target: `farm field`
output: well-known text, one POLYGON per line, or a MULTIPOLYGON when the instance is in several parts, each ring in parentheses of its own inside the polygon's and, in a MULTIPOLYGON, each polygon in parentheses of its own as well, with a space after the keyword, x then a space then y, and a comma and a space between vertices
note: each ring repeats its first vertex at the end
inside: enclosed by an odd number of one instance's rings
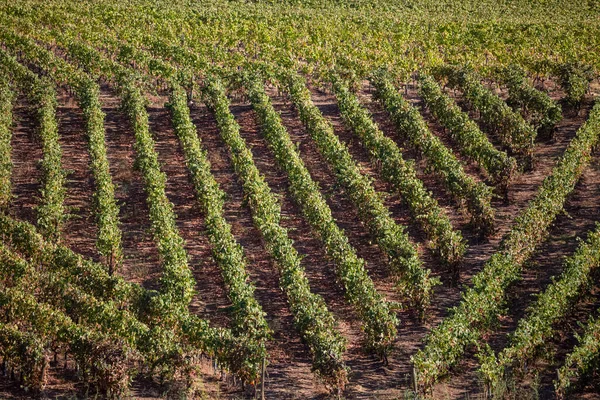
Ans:
POLYGON ((600 5, 593 1, 498 2, 326 1, 55 1, 20 0, 0 5, 0 321, 0 399, 136 398, 285 399, 600 399, 600 208, 600 80, 600 5))

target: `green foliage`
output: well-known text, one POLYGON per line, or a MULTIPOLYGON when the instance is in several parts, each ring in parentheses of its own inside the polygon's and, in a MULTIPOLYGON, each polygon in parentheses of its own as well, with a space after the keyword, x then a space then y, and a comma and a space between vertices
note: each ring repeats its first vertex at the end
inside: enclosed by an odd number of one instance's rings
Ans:
POLYGON ((185 91, 173 82, 169 106, 172 116, 173 126, 183 148, 187 166, 204 216, 210 242, 213 247, 213 256, 221 270, 224 281, 229 289, 229 298, 232 303, 232 333, 247 342, 244 346, 251 351, 242 358, 243 365, 235 368, 242 379, 249 382, 259 380, 261 363, 267 357, 266 342, 270 336, 270 330, 265 319, 265 313, 254 296, 255 287, 249 281, 243 249, 233 236, 230 225, 223 216, 223 207, 225 194, 219 187, 210 170, 210 163, 205 152, 201 150, 201 144, 194 125, 191 120, 185 91))
POLYGON ((0 80, 0 209, 6 211, 12 198, 11 191, 11 176, 13 164, 11 158, 11 142, 12 134, 11 130, 13 122, 12 109, 15 95, 6 82, 0 80))
POLYGON ((590 83, 594 76, 594 72, 591 66, 578 62, 569 62, 555 67, 554 73, 558 76, 561 86, 567 95, 566 98, 567 105, 574 107, 579 106, 589 89, 590 83))
POLYGON ((106 150, 104 122, 104 117, 99 100, 99 88, 96 83, 88 79, 83 81, 78 90, 78 99, 84 114, 91 162, 91 168, 96 188, 94 193, 98 231, 97 247, 100 254, 107 258, 107 262, 110 275, 119 267, 123 257, 121 243, 122 233, 119 227, 119 209, 114 196, 115 190, 109 168, 106 150))
POLYGON ((413 163, 405 161, 400 150, 394 141, 383 134, 372 120, 368 111, 360 105, 359 101, 339 79, 333 81, 333 87, 343 118, 361 140, 362 144, 366 147, 374 161, 381 163, 381 169, 383 178, 392 184, 403 197, 410 209, 414 219, 419 223, 431 242, 431 246, 436 249, 443 261, 452 266, 457 266, 464 255, 466 245, 461 233, 453 229, 449 219, 432 195, 425 187, 421 180, 417 178, 413 163))
POLYGON ((557 374, 558 378, 554 382, 556 392, 559 399, 564 399, 569 397, 567 395, 572 387, 572 380, 577 377, 582 378, 588 374, 596 370, 598 366, 600 353, 600 317, 589 321, 585 328, 583 336, 577 335, 578 345, 566 357, 565 364, 557 370, 557 374))
POLYGON ((494 230, 494 211, 491 205, 492 190, 482 182, 477 182, 465 173, 463 168, 452 152, 432 133, 416 108, 410 105, 394 87, 388 75, 383 71, 379 71, 373 76, 372 81, 376 88, 376 96, 390 115, 402 135, 424 156, 432 170, 439 174, 450 193, 460 202, 465 202, 473 224, 483 235, 491 235, 494 230))
POLYGON ((17 3, 7 3, 1 7, 3 21, 14 20, 19 22, 19 29, 37 30, 42 26, 55 26, 62 30, 80 32, 92 27, 102 32, 112 30, 137 48, 144 46, 157 52, 165 50, 181 59, 225 68, 242 66, 253 58, 288 67, 298 67, 308 72, 345 63, 356 69, 360 77, 383 65, 393 66, 400 76, 408 77, 415 70, 447 63, 470 63, 480 69, 517 62, 536 69, 539 60, 556 59, 560 62, 582 60, 598 68, 600 64, 597 49, 600 45, 600 27, 597 7, 590 9, 585 2, 572 2, 560 0, 498 2, 493 0, 460 2, 455 0, 433 1, 321 1, 300 2, 260 1, 133 1, 103 0, 92 2, 81 2, 49 0, 40 8, 38 0, 21 0, 17 3), (34 23, 27 26, 24 22, 33 18, 34 23), (193 51, 185 55, 184 47, 193 51))
POLYGON ((416 246, 411 243, 404 228, 396 223, 367 176, 362 174, 358 165, 353 159, 347 148, 338 138, 335 134, 333 128, 313 103, 309 91, 304 82, 297 74, 289 73, 283 80, 307 130, 316 143, 319 150, 335 172, 336 178, 358 211, 359 215, 380 247, 388 257, 392 272, 399 276, 397 284, 401 293, 408 295, 420 316, 423 317, 432 293, 432 288, 437 282, 429 277, 431 270, 424 270, 419 259, 416 246))
POLYGON ((556 323, 564 319, 577 301, 591 289, 592 281, 591 272, 600 267, 600 224, 596 229, 588 235, 587 241, 581 243, 574 254, 565 260, 565 266, 561 275, 550 284, 537 298, 535 302, 527 311, 527 315, 519 321, 516 330, 511 334, 510 345, 504 349, 497 357, 489 358, 482 364, 480 369, 490 387, 496 387, 507 373, 507 367, 518 367, 522 369, 530 359, 534 358, 538 349, 542 348, 547 341, 556 333, 555 327, 556 323), (488 373, 495 370, 493 374, 488 373), (495 368, 490 367, 495 364, 495 368))
MULTIPOLYGON (((56 349, 60 346, 75 359, 80 369, 80 373, 88 383, 93 385, 109 398, 119 398, 127 393, 129 384, 134 373, 133 361, 137 358, 137 352, 130 346, 115 335, 103 333, 93 329, 75 323, 64 313, 36 300, 34 296, 28 293, 23 287, 4 288, 0 293, 0 310, 8 316, 8 324, 26 325, 30 334, 34 335, 37 342, 42 344, 43 348, 56 349)), ((37 379, 31 383, 38 388, 43 385, 43 376, 41 382, 37 379)), ((39 363, 39 354, 28 356, 39 363)), ((38 345, 37 351, 41 350, 38 345)))
POLYGON ((222 83, 214 77, 208 77, 203 90, 206 104, 214 112, 221 136, 229 150, 234 168, 242 185, 255 225, 264 238, 267 250, 275 261, 280 273, 280 285, 287 297, 296 327, 312 354, 313 370, 331 390, 339 392, 343 389, 347 381, 347 369, 343 361, 342 355, 346 348, 346 341, 336 328, 335 319, 328 309, 322 297, 311 292, 308 280, 301 265, 301 259, 286 231, 280 224, 281 210, 279 203, 255 165, 251 153, 239 132, 239 127, 229 109, 229 103, 222 83))
POLYGON ((16 372, 20 374, 21 386, 26 390, 31 390, 38 393, 43 387, 45 383, 45 370, 46 364, 44 344, 38 335, 34 333, 21 331, 17 325, 6 323, 0 323, 0 356, 5 363, 16 368, 16 372))
POLYGON ((552 135, 555 125, 562 120, 562 108, 545 93, 533 87, 527 80, 525 71, 520 67, 516 65, 512 65, 498 72, 499 79, 508 87, 509 97, 506 102, 516 111, 520 109, 523 114, 529 117, 530 121, 536 128, 538 132, 552 135))
POLYGON ((502 194, 506 192, 511 179, 516 171, 516 161, 504 152, 497 150, 480 130, 476 123, 469 118, 452 99, 443 92, 441 88, 433 78, 425 74, 420 74, 419 79, 420 84, 419 93, 435 117, 444 127, 448 129, 451 135, 456 140, 460 152, 465 156, 475 161, 490 177, 493 183, 498 186, 502 194))
POLYGON ((133 80, 126 80, 121 84, 122 98, 122 105, 130 120, 135 136, 136 165, 142 173, 151 222, 155 241, 161 258, 163 272, 160 280, 162 297, 156 299, 154 305, 164 310, 165 315, 170 318, 182 313, 187 313, 187 308, 194 294, 195 281, 188 265, 187 253, 184 248, 184 240, 180 235, 176 225, 173 205, 168 199, 165 192, 166 176, 161 169, 155 149, 155 144, 149 129, 148 116, 146 109, 146 100, 133 80))
POLYGON ((436 70, 435 75, 446 77, 450 87, 460 88, 465 98, 474 109, 479 111, 482 121, 490 132, 497 135, 503 146, 511 150, 527 168, 531 168, 533 161, 533 149, 536 133, 535 129, 522 118, 520 114, 515 113, 503 100, 481 84, 480 79, 470 68, 462 68, 451 66, 444 66, 436 70))
POLYGON ((303 215, 318 235, 324 245, 326 253, 335 263, 338 279, 344 288, 347 300, 353 305, 362 322, 362 328, 366 335, 366 346, 384 357, 391 347, 396 335, 398 321, 389 304, 376 289, 365 268, 363 259, 359 258, 342 229, 336 224, 330 209, 300 157, 296 148, 280 119, 264 89, 263 83, 258 79, 249 78, 245 83, 249 98, 262 126, 262 132, 279 165, 287 174, 290 184, 291 195, 299 205, 303 215))
POLYGON ((56 94, 51 83, 46 80, 40 80, 34 86, 32 96, 33 101, 36 105, 39 128, 39 135, 41 139, 43 156, 40 164, 42 171, 41 204, 37 206, 38 217, 37 222, 42 232, 51 240, 56 241, 60 240, 64 222, 67 218, 64 202, 66 194, 66 173, 61 166, 62 152, 59 142, 58 129, 56 117, 56 94))
POLYGON ((452 314, 427 335, 425 348, 416 353, 412 358, 417 372, 419 386, 423 389, 428 389, 455 364, 459 361, 468 346, 478 342, 485 331, 502 313, 507 288, 513 283, 519 280, 524 263, 529 259, 537 247, 547 236, 549 227, 561 211, 568 196, 590 162, 592 148, 597 145, 600 134, 600 102, 597 102, 586 123, 581 127, 550 175, 543 182, 535 197, 516 219, 512 229, 504 238, 498 251, 484 265, 483 270, 473 277, 473 286, 463 292, 461 303, 452 309, 452 314))

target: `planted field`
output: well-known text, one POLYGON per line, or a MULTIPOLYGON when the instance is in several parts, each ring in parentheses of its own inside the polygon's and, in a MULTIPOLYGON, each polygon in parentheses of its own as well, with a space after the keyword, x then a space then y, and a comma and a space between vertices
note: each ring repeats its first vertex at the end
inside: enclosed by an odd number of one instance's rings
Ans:
POLYGON ((0 398, 168 398, 531 399, 599 399, 600 336, 598 291, 600 196, 599 12, 596 4, 579 5, 558 1, 535 4, 455 3, 279 2, 70 2, 22 0, 0 6, 0 292, 0 398))

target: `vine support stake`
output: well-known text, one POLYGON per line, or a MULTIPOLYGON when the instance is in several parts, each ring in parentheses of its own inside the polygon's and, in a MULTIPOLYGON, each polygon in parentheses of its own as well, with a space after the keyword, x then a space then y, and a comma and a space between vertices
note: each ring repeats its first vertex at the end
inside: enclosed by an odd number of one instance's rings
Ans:
POLYGON ((412 369, 413 385, 413 389, 416 397, 417 395, 418 397, 418 393, 417 376, 417 372, 414 366, 414 364, 412 369))
POLYGON ((261 400, 265 400, 265 389, 264 391, 265 386, 265 382, 266 364, 266 358, 263 358, 262 364, 262 368, 261 387, 261 400))

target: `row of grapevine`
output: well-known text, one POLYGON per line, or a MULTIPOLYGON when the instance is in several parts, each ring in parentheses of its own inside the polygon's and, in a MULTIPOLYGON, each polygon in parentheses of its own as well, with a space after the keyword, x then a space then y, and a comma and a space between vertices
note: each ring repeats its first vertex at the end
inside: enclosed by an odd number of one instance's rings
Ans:
POLYGON ((36 44, 32 39, 10 32, 2 31, 3 43, 14 52, 18 52, 21 58, 26 59, 29 63, 38 65, 48 72, 55 82, 61 82, 68 83, 75 91, 77 100, 83 112, 86 125, 86 131, 91 162, 90 166, 96 188, 94 196, 98 229, 97 248, 100 254, 106 258, 109 271, 111 275, 120 264, 122 257, 122 233, 119 227, 119 209, 114 196, 114 186, 110 173, 106 151, 104 121, 104 116, 99 99, 99 85, 85 74, 51 52, 36 44))
POLYGON ((155 149, 155 143, 149 129, 148 114, 146 110, 146 100, 137 86, 135 80, 131 79, 123 82, 120 87, 123 107, 128 116, 134 132, 135 138, 134 148, 136 152, 136 165, 142 173, 154 238, 161 258, 162 270, 162 275, 160 279, 161 292, 164 297, 158 307, 169 307, 164 311, 170 315, 187 312, 187 308, 194 294, 195 281, 188 265, 187 253, 184 248, 184 240, 180 235, 176 225, 173 205, 166 196, 165 188, 167 177, 161 169, 155 149))
POLYGON ((597 369, 600 355, 600 318, 590 319, 585 327, 585 330, 582 336, 578 336, 578 344, 566 357, 564 365, 557 370, 557 379, 553 382, 559 399, 565 399, 573 385, 573 379, 577 377, 584 377, 597 369))
MULTIPOLYGON (((187 255, 183 247, 183 242, 177 230, 171 204, 166 197, 164 190, 166 178, 160 169, 149 131, 144 99, 136 85, 134 78, 129 79, 124 69, 117 69, 116 74, 122 91, 123 105, 131 119, 136 137, 136 149, 138 157, 138 164, 142 171, 145 181, 151 217, 160 253, 163 259, 164 276, 162 284, 166 298, 155 298, 152 305, 164 311, 163 317, 169 316, 171 318, 178 313, 187 314, 187 306, 193 294, 194 281, 187 264, 187 255), (178 308, 170 307, 178 303, 178 308)), ((82 58, 77 61, 90 63, 94 59, 104 71, 114 65, 109 61, 102 61, 101 57, 91 58, 88 53, 82 52, 74 55, 82 58)), ((48 53, 38 50, 46 59, 52 61, 48 53)), ((53 61, 56 65, 65 66, 56 60, 53 61)))
POLYGON ((62 151, 59 142, 58 128, 56 114, 56 92, 50 80, 42 79, 33 87, 33 102, 38 107, 39 134, 41 139, 43 156, 41 161, 42 175, 41 203, 37 208, 37 223, 46 236, 52 240, 59 241, 64 223, 67 217, 64 202, 66 194, 66 171, 61 168, 62 151))
POLYGON ((449 66, 444 66, 435 71, 435 75, 446 78, 450 87, 459 88, 470 105, 480 113, 481 119, 489 131, 497 135, 502 145, 511 150, 527 168, 531 168, 533 161, 533 148, 536 135, 535 129, 522 118, 520 114, 516 113, 500 98, 481 84, 480 79, 474 72, 468 69, 449 66))
MULTIPOLYGON (((64 246, 47 242, 38 234, 33 226, 23 221, 17 221, 7 216, 0 216, 0 234, 4 243, 9 243, 13 249, 34 263, 43 262, 49 274, 60 276, 72 287, 81 288, 82 292, 95 297, 98 301, 112 304, 120 310, 130 310, 141 323, 145 321, 153 322, 160 319, 162 311, 150 308, 148 303, 157 297, 157 293, 126 281, 116 275, 110 276, 104 267, 85 259, 64 246)), ((172 374, 177 365, 173 363, 176 359, 187 354, 183 351, 189 346, 194 350, 215 358, 222 365, 237 373, 234 367, 235 363, 229 361, 249 352, 243 343, 234 338, 229 330, 221 328, 211 328, 206 321, 188 313, 175 315, 179 329, 174 330, 172 324, 160 324, 152 326, 148 336, 134 337, 144 352, 152 372, 158 368, 165 379, 164 373, 172 374)), ((135 333, 139 324, 128 322, 117 329, 132 329, 135 333)), ((98 318, 93 315, 87 315, 88 318, 98 318)))
POLYGON ((396 335, 397 319, 390 308, 390 304, 377 291, 365 268, 365 262, 357 255, 355 250, 350 244, 347 237, 334 220, 330 209, 320 192, 318 186, 312 179, 279 116, 273 107, 261 80, 247 77, 245 85, 248 95, 261 123, 262 133, 275 156, 277 163, 287 174, 290 184, 291 195, 299 205, 303 215, 317 234, 325 247, 326 254, 334 261, 338 278, 345 290, 347 300, 353 305, 361 320, 367 346, 383 356, 390 350, 396 335))
MULTIPOLYGON (((163 277, 163 296, 149 296, 150 303, 144 306, 146 317, 150 316, 150 323, 154 324, 153 319, 160 320, 160 323, 173 323, 181 328, 186 338, 192 345, 218 358, 220 362, 241 378, 249 382, 254 382, 258 373, 259 363, 264 359, 263 355, 262 344, 256 346, 256 342, 246 341, 236 335, 231 336, 231 331, 221 331, 210 328, 206 321, 190 315, 182 304, 173 308, 173 302, 178 300, 177 295, 185 298, 186 294, 180 287, 192 284, 186 281, 186 274, 178 274, 177 270, 183 260, 187 263, 187 258, 175 235, 173 241, 163 236, 162 244, 158 243, 159 251, 163 250, 167 252, 163 254, 163 267, 168 266, 166 273, 163 277), (164 294, 165 289, 171 293, 164 294)), ((146 139, 150 138, 148 129, 147 114, 144 109, 143 99, 135 83, 147 81, 147 77, 133 74, 126 68, 106 58, 96 50, 82 43, 67 41, 69 49, 68 57, 84 68, 103 74, 116 82, 121 92, 125 108, 134 123, 134 131, 147 134, 136 136, 136 148, 144 176, 144 172, 157 177, 164 176, 158 165, 155 152, 146 139), (139 149, 143 151, 144 157, 140 154, 139 149)), ((173 208, 164 195, 164 180, 151 183, 150 188, 153 194, 150 199, 156 206, 158 221, 163 233, 171 229, 169 219, 174 222, 173 208), (171 207, 171 212, 160 213, 161 204, 165 205, 164 211, 171 207)), ((170 231, 180 237, 175 229, 170 231)))
MULTIPOLYGON (((171 106, 175 131, 183 145, 187 165, 192 175, 192 179, 203 210, 206 214, 206 221, 210 239, 213 246, 213 255, 222 272, 223 277, 229 289, 229 297, 233 304, 232 314, 234 323, 233 332, 238 341, 244 340, 243 351, 231 352, 228 359, 228 364, 243 381, 256 382, 260 373, 261 364, 267 357, 265 343, 269 336, 269 328, 264 317, 264 313, 254 297, 254 288, 248 281, 242 249, 235 241, 228 225, 222 215, 222 203, 224 196, 210 172, 210 166, 200 148, 200 144, 187 109, 185 92, 180 89, 172 91, 171 106)), ((166 81, 181 78, 170 65, 145 55, 138 64, 142 67, 150 65, 149 69, 166 81)), ((114 64, 118 74, 122 75, 126 73, 121 66, 114 64)), ((137 59, 145 54, 136 50, 137 59)), ((177 85, 176 81, 172 80, 171 85, 177 85)))
POLYGON ((147 326, 139 322, 133 314, 123 308, 125 299, 133 296, 135 300, 129 307, 138 308, 143 301, 139 296, 139 290, 117 278, 104 279, 105 270, 87 262, 83 268, 80 258, 72 255, 65 247, 44 244, 41 238, 22 223, 11 224, 9 217, 4 217, 2 230, 4 241, 16 245, 31 256, 36 268, 20 259, 0 244, 0 253, 5 287, 9 279, 13 284, 26 276, 27 282, 20 284, 28 292, 33 292, 56 310, 61 310, 93 327, 121 338, 124 342, 140 351, 151 370, 160 365, 163 369, 162 379, 165 379, 164 372, 177 368, 173 362, 173 356, 179 354, 179 344, 173 341, 172 331, 157 326, 150 331, 147 326), (95 292, 104 297, 101 301, 94 297, 95 292), (89 285, 82 287, 76 285, 84 282, 89 285))
POLYGON ((231 226, 223 217, 223 207, 225 195, 212 175, 206 153, 202 149, 195 127, 191 120, 185 91, 173 82, 169 106, 171 111, 174 130, 182 146, 186 161, 201 209, 205 215, 206 227, 213 251, 213 256, 222 273, 223 279, 229 290, 229 297, 232 303, 232 333, 248 340, 247 347, 254 349, 246 360, 253 367, 250 376, 244 377, 249 381, 257 379, 261 363, 267 356, 265 344, 270 335, 270 330, 266 321, 264 312, 254 296, 255 287, 249 281, 243 249, 231 233, 231 226))
POLYGON ((460 203, 464 202, 474 225, 484 236, 494 233, 494 211, 491 205, 492 189, 483 183, 475 181, 472 177, 466 174, 462 166, 451 150, 446 147, 437 136, 433 135, 417 109, 410 104, 399 92, 394 86, 385 71, 378 71, 373 75, 371 80, 376 89, 375 95, 390 115, 401 134, 408 138, 409 142, 424 156, 432 170, 440 175, 447 189, 460 203))
POLYGON ((554 67, 554 74, 557 75, 560 84, 562 88, 566 93, 566 104, 572 107, 578 107, 581 103, 589 88, 594 76, 594 70, 590 66, 577 62, 572 63, 567 63, 558 65, 554 67))
POLYGON ((336 178, 358 211, 360 217, 376 240, 379 246, 388 257, 392 272, 399 276, 397 284, 401 293, 408 296, 422 318, 429 303, 436 280, 430 277, 430 270, 424 269, 418 255, 416 245, 411 243, 405 228, 396 223, 367 176, 362 174, 358 165, 353 159, 347 148, 335 134, 331 125, 312 102, 310 92, 302 78, 293 73, 287 73, 282 80, 307 130, 317 145, 320 152, 334 170, 336 178))
POLYGON ((0 75, 0 210, 6 210, 11 200, 11 176, 12 170, 11 147, 13 116, 12 109, 15 95, 7 82, 0 75))
MULTIPOLYGON (((346 371, 341 358, 345 346, 341 337, 334 329, 332 316, 328 314, 321 299, 309 293, 310 297, 302 293, 309 282, 298 282, 295 277, 293 284, 301 284, 293 289, 298 292, 293 294, 298 313, 301 329, 306 333, 304 337, 309 339, 308 341, 314 345, 313 349, 317 350, 314 364, 317 372, 334 386, 344 386, 346 371), (302 316, 309 304, 312 309, 323 318, 312 318, 305 320, 306 315, 302 316), (320 324, 326 321, 324 328, 315 329, 318 320, 320 324), (327 333, 324 338, 320 336, 327 333), (308 334, 308 328, 312 331, 308 334)), ((71 44, 70 48, 76 49, 77 59, 89 60, 91 55, 98 61, 95 70, 112 73, 114 72, 107 65, 92 49, 82 45, 71 44)), ((228 353, 227 360, 229 364, 235 364, 236 360, 240 363, 247 366, 249 357, 253 357, 256 361, 260 356, 260 352, 254 353, 248 350, 249 343, 244 343, 246 354, 239 351, 228 353)), ((126 71, 122 68, 115 68, 117 77, 125 75, 126 71)), ((190 324, 185 327, 188 333, 196 324, 190 324)), ((288 270, 289 274, 298 272, 295 270, 288 270)), ((279 240, 279 236, 274 239, 279 240)))
POLYGON ((506 102, 518 113, 519 108, 526 116, 528 115, 531 122, 539 132, 551 137, 553 133, 555 125, 562 120, 562 109, 559 104, 552 100, 547 93, 538 90, 529 83, 523 69, 514 65, 501 70, 498 74, 500 81, 505 84, 508 89, 509 97, 506 102))
POLYGON ((27 68, 20 64, 4 51, 0 50, 0 64, 8 72, 15 77, 15 81, 30 98, 36 109, 43 154, 41 162, 42 174, 41 203, 37 207, 37 222, 41 229, 48 238, 59 242, 63 224, 67 217, 64 206, 66 174, 61 165, 62 152, 59 142, 58 127, 56 117, 56 93, 52 82, 46 78, 40 78, 27 68))
POLYGON ((86 75, 55 55, 50 51, 39 46, 31 39, 12 32, 1 31, 3 44, 29 63, 36 65, 47 71, 55 82, 68 83, 75 91, 77 100, 83 112, 86 125, 86 131, 91 162, 90 166, 96 188, 94 196, 98 229, 97 248, 100 254, 106 258, 110 274, 119 266, 122 258, 122 250, 121 243, 122 233, 119 227, 119 208, 114 197, 114 186, 110 173, 106 151, 104 121, 104 117, 99 100, 99 85, 86 75))
POLYGON ((44 262, 48 268, 56 268, 57 273, 61 271, 70 276, 73 284, 79 286, 92 295, 104 301, 113 301, 118 307, 136 309, 140 307, 144 299, 152 295, 148 292, 144 291, 141 287, 127 282, 119 276, 109 276, 105 268, 100 265, 84 259, 63 245, 59 245, 46 241, 31 224, 23 221, 18 221, 6 215, 0 215, 0 237, 3 243, 9 244, 12 249, 33 263, 44 262))
POLYGON ((251 211, 254 224, 261 233, 265 241, 266 248, 275 261, 280 273, 280 285, 287 297, 296 327, 312 354, 313 369, 326 385, 335 390, 342 390, 346 382, 347 371, 342 358, 346 347, 345 340, 336 328, 336 321, 328 309, 322 297, 311 292, 308 280, 301 265, 301 257, 293 246, 286 229, 280 225, 281 211, 279 203, 255 165, 251 153, 239 132, 239 127, 229 109, 229 103, 222 83, 217 79, 209 77, 203 90, 206 104, 215 114, 221 137, 228 148, 234 169, 241 183, 251 211))
MULTIPOLYGON (((134 365, 132 361, 138 357, 135 349, 114 334, 99 332, 95 329, 74 323, 69 316, 45 303, 39 302, 29 292, 27 285, 18 285, 11 287, 4 287, 0 294, 0 307, 5 314, 9 316, 7 324, 26 326, 28 333, 34 335, 42 348, 55 351, 62 348, 75 359, 84 379, 112 398, 117 398, 123 395, 128 388, 133 371, 134 365)), ((39 390, 44 386, 44 366, 39 374, 35 368, 33 376, 23 378, 32 389, 39 390)))
POLYGON ((115 188, 109 168, 105 138, 104 116, 99 99, 99 89, 98 84, 90 80, 85 80, 77 89, 78 99, 85 118, 89 152, 91 161, 90 165, 96 188, 94 194, 98 231, 97 248, 100 254, 106 257, 110 275, 118 268, 122 260, 122 234, 119 224, 119 208, 115 199, 115 188))
POLYGON ((485 264, 482 271, 473 277, 473 286, 463 292, 461 304, 453 308, 452 315, 447 318, 427 335, 425 348, 419 351, 412 359, 416 369, 418 383, 421 388, 429 388, 460 359, 469 345, 478 343, 483 333, 502 312, 507 288, 514 282, 519 280, 524 263, 529 259, 537 247, 546 237, 550 226, 556 217, 563 209, 564 203, 590 161, 592 148, 597 144, 600 133, 600 101, 593 109, 587 122, 581 127, 550 175, 543 182, 535 197, 524 211, 519 214, 512 229, 504 238, 498 251, 485 264))
MULTIPOLYGON (((234 323, 233 333, 237 341, 245 341, 238 344, 238 351, 229 353, 227 361, 229 365, 241 379, 247 382, 256 382, 260 373, 261 364, 267 357, 265 343, 269 336, 269 330, 262 309, 253 296, 254 287, 248 283, 243 257, 243 251, 232 236, 228 225, 222 216, 222 200, 223 196, 210 173, 210 166, 201 163, 202 154, 194 126, 189 119, 189 110, 187 109, 185 92, 178 90, 177 103, 172 103, 173 120, 176 133, 184 145, 187 163, 203 210, 207 215, 206 221, 210 239, 213 245, 213 255, 221 269, 224 279, 229 289, 229 295, 234 307, 232 311, 234 323), (193 140, 197 141, 197 146, 193 147, 193 140), (214 186, 209 183, 212 179, 214 186)), ((139 65, 153 64, 150 70, 160 74, 159 78, 167 80, 178 78, 171 66, 158 60, 147 57, 139 65)), ((113 64, 117 76, 124 76, 127 72, 123 67, 113 64)), ((82 54, 89 54, 94 50, 77 47, 82 54)), ((92 53, 98 55, 97 59, 101 62, 103 57, 97 53, 92 53)), ((155 168, 153 174, 158 175, 159 170, 155 168)), ((177 85, 173 79, 172 85, 177 85)))
POLYGON ((434 116, 450 133, 459 146, 459 151, 465 156, 475 161, 487 174, 498 188, 501 193, 506 193, 510 182, 516 171, 516 161, 504 152, 496 149, 489 140, 481 131, 475 122, 469 118, 451 98, 445 94, 435 80, 430 75, 422 74, 419 77, 419 93, 434 116))
POLYGON ((448 217, 416 174, 413 163, 405 161, 400 150, 394 141, 383 134, 371 118, 369 113, 360 103, 356 96, 352 94, 341 80, 333 79, 333 88, 341 114, 344 120, 360 139, 369 152, 373 161, 381 164, 381 170, 383 178, 392 184, 404 199, 411 211, 413 217, 427 234, 433 248, 438 252, 443 261, 452 266, 457 266, 460 262, 466 249, 466 244, 460 231, 454 230, 448 217))
POLYGON ((44 383, 46 370, 46 360, 44 344, 35 333, 21 331, 17 325, 8 323, 0 323, 0 356, 7 375, 10 371, 11 376, 18 379, 21 387, 27 390, 31 389, 36 392, 41 389, 44 383))
POLYGON ((14 287, 27 288, 29 292, 36 293, 36 298, 57 310, 61 310, 71 318, 76 318, 80 323, 98 328, 103 332, 112 334, 121 338, 124 342, 140 351, 151 363, 168 354, 160 351, 155 347, 157 343, 155 335, 158 331, 150 331, 148 327, 135 318, 128 310, 120 309, 112 302, 105 302, 98 299, 80 287, 75 284, 76 278, 70 275, 69 271, 61 270, 48 260, 41 264, 39 259, 35 267, 3 244, 0 244, 0 260, 2 264, 0 275, 4 287, 14 287))
POLYGON ((543 346, 555 333, 554 327, 557 322, 564 318, 575 303, 591 288, 592 280, 591 272, 600 267, 600 224, 596 229, 589 234, 586 241, 582 242, 574 254, 565 260, 565 267, 559 278, 553 281, 537 298, 535 302, 527 311, 527 315, 519 321, 515 332, 511 335, 510 343, 497 357, 492 354, 487 355, 482 363, 480 370, 486 378, 488 384, 493 391, 507 372, 507 367, 516 366, 522 368, 525 363, 535 356, 536 350, 543 346))

